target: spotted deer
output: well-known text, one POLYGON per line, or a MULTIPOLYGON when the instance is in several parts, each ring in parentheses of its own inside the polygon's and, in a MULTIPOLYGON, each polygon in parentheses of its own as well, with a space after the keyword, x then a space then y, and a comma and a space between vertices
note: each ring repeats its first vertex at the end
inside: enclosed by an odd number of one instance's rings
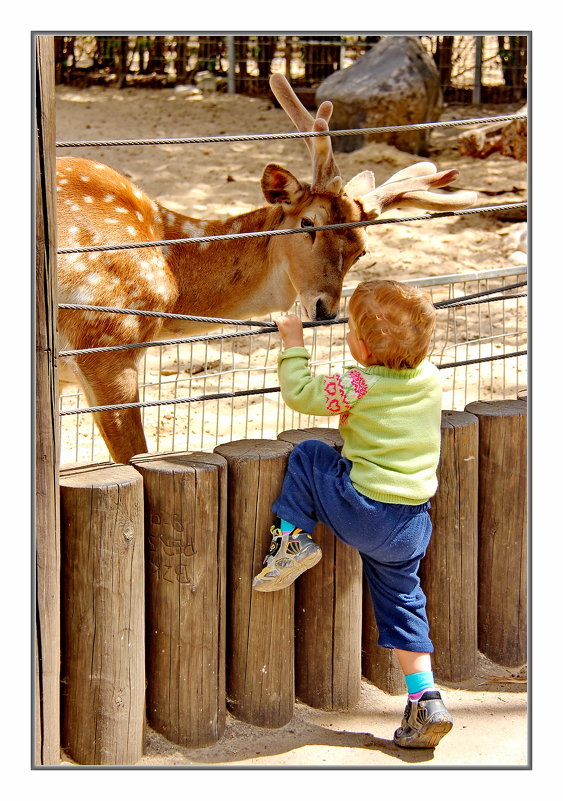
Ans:
MULTIPOLYGON (((313 226, 370 220, 388 209, 406 204, 423 209, 453 210, 473 205, 476 196, 471 192, 437 193, 432 190, 451 183, 458 175, 454 169, 438 173, 431 163, 419 163, 398 172, 377 188, 372 171, 361 172, 344 185, 335 163, 329 136, 304 138, 312 158, 313 183, 303 183, 279 164, 267 164, 260 182, 267 205, 223 221, 194 219, 165 208, 107 165, 80 158, 57 158, 58 247, 69 248, 298 228, 302 234, 174 244, 133 249, 59 255, 59 302, 151 310, 243 320, 289 309, 298 295, 310 320, 332 320, 337 314, 344 276, 366 250, 366 235, 363 227, 314 231, 313 226)), ((58 310, 61 351, 189 336, 211 330, 210 326, 191 322, 79 310, 58 310)), ((92 406, 138 402, 138 366, 142 351, 135 349, 62 358, 61 368, 70 368, 92 406)), ((148 450, 138 407, 96 413, 96 421, 113 460, 127 463, 132 456, 148 450)), ((306 110, 282 75, 271 77, 271 89, 299 132, 327 132, 333 104, 325 100, 314 117, 306 110)))

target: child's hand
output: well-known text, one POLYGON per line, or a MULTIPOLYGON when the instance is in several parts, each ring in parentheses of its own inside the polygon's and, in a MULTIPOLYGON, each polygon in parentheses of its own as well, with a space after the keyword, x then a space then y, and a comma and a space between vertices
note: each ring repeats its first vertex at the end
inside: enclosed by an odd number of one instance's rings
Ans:
POLYGON ((297 346, 304 347, 303 330, 302 322, 298 316, 291 314, 283 317, 275 318, 275 322, 281 335, 284 347, 286 349, 297 346))

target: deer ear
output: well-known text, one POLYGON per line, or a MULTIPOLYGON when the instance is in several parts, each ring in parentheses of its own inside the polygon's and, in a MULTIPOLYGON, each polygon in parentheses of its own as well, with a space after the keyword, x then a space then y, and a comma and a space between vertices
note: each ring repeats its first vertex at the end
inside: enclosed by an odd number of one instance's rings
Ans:
POLYGON ((287 169, 275 164, 269 164, 264 169, 261 181, 261 185, 264 196, 267 201, 272 204, 282 204, 288 206, 293 206, 303 197, 303 188, 299 181, 287 169))
POLYGON ((344 187, 344 191, 347 196, 353 199, 359 199, 376 188, 375 180, 373 172, 367 170, 359 173, 352 178, 344 187))

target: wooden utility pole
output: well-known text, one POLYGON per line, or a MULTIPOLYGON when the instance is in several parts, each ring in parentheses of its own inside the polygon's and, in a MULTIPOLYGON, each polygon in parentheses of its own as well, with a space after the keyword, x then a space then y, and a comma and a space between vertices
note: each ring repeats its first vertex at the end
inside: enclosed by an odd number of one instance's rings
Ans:
POLYGON ((57 359, 58 345, 57 328, 55 192, 54 36, 37 36, 36 41, 36 253, 36 331, 35 381, 36 385, 35 417, 36 433, 35 519, 36 595, 36 697, 35 701, 36 729, 35 760, 37 765, 51 765, 60 763, 59 689, 60 659, 60 542, 58 468, 58 398, 57 359))

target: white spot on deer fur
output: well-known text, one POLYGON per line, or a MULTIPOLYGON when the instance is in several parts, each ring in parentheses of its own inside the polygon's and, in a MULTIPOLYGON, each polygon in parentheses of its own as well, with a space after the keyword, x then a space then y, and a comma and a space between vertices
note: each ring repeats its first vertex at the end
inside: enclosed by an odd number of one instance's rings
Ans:
POLYGON ((165 298, 169 297, 171 293, 170 288, 167 284, 159 284, 157 288, 157 290, 158 294, 159 294, 165 298))
POLYGON ((57 180, 60 185, 64 185, 68 184, 68 179, 66 178, 61 178, 57 180))
POLYGON ((71 210, 74 211, 80 211, 80 207, 78 204, 74 203, 71 207, 71 210))
POLYGON ((203 235, 202 227, 189 221, 185 221, 182 226, 182 231, 188 236, 198 237, 203 235))
POLYGON ((105 165, 101 163, 95 163, 94 166, 94 168, 99 169, 106 169, 106 165, 105 165))
MULTIPOLYGON (((88 265, 84 262, 79 260, 74 260, 72 264, 72 273, 79 273, 84 272, 90 269, 88 265)), ((63 302, 74 302, 72 301, 60 301, 63 302)), ((72 254, 77 256, 81 254, 72 254)))
POLYGON ((94 202, 92 197, 90 196, 84 196, 83 198, 84 202, 90 204, 94 202))
POLYGON ((111 193, 109 193, 104 196, 103 201, 107 203, 113 202, 115 199, 115 195, 111 193))
POLYGON ((142 212, 136 211, 136 215, 140 222, 141 220, 141 223, 144 219, 142 212))
POLYGON ((128 209, 125 208, 120 206, 116 206, 114 210, 115 212, 120 213, 128 213, 128 209))
POLYGON ((173 213, 168 211, 167 214, 167 221, 170 226, 174 225, 176 221, 176 217, 173 213))
POLYGON ((90 181, 90 177, 86 175, 81 175, 80 178, 83 182, 88 182, 90 181))
POLYGON ((231 232, 234 233, 240 233, 241 226, 241 222, 240 221, 236 221, 232 224, 231 228, 231 232))
POLYGON ((90 274, 87 278, 88 283, 92 285, 95 285, 100 283, 101 279, 100 275, 94 274, 90 274))
POLYGON ((104 221, 105 223, 112 224, 117 224, 120 222, 116 219, 110 218, 105 218, 104 221))
POLYGON ((142 193, 139 189, 135 188, 133 191, 134 196, 139 199, 143 198, 142 197, 142 193))
POLYGON ((94 305, 93 303, 94 297, 91 292, 87 290, 84 286, 82 286, 75 289, 72 294, 73 300, 69 301, 77 304, 88 305, 94 305))
POLYGON ((129 225, 129 226, 126 227, 126 231, 132 236, 137 236, 137 232, 135 228, 134 227, 129 225))

